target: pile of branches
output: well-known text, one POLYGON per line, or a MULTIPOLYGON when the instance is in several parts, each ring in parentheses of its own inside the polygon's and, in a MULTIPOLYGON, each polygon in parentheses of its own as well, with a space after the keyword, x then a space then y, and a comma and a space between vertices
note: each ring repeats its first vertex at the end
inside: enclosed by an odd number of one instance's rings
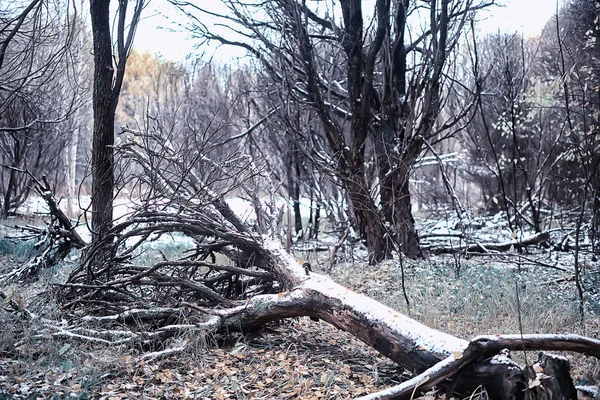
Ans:
POLYGON ((23 281, 36 278, 41 270, 55 265, 64 259, 72 250, 85 248, 86 243, 76 231, 76 227, 60 208, 49 183, 45 175, 40 181, 28 171, 20 170, 10 167, 21 173, 29 175, 33 183, 36 192, 46 203, 49 210, 48 215, 50 219, 43 228, 29 225, 16 227, 25 233, 13 239, 22 241, 35 240, 34 248, 36 255, 23 264, 0 276, 0 286, 19 281, 23 281))
POLYGON ((107 235, 90 246, 81 264, 71 274, 67 282, 61 285, 62 289, 60 295, 66 309, 83 307, 85 313, 99 314, 120 313, 133 308, 179 307, 184 301, 207 307, 235 305, 251 296, 277 292, 282 289, 271 271, 270 261, 262 255, 260 246, 244 223, 235 217, 225 202, 220 199, 208 204, 200 204, 173 212, 156 210, 140 210, 126 220, 114 226, 107 235), (169 258, 161 250, 155 251, 148 248, 149 244, 175 238, 180 241, 186 238, 195 245, 177 257, 169 258), (146 261, 155 258, 154 263, 146 261))
POLYGON ((235 307, 251 296, 281 292, 282 286, 273 272, 273 262, 261 246, 265 235, 274 235, 284 210, 277 210, 273 202, 265 204, 246 186, 253 175, 258 173, 250 160, 238 155, 238 159, 218 164, 202 153, 191 154, 160 134, 144 133, 126 130, 135 140, 127 140, 118 148, 120 160, 127 160, 139 187, 143 188, 144 197, 137 200, 138 206, 126 220, 118 222, 102 237, 89 246, 80 264, 61 287, 59 295, 65 309, 79 314, 116 315, 134 309, 180 308, 184 304, 193 304, 199 307, 235 307), (209 189, 207 180, 212 183, 218 180, 230 182, 223 191, 236 189, 246 192, 252 199, 257 217, 252 226, 238 217, 224 200, 222 195, 209 189), (192 244, 184 252, 168 258, 160 244, 175 241, 192 244), (211 170, 210 178, 201 175, 201 171, 211 170), (240 170, 240 160, 249 164, 240 170))

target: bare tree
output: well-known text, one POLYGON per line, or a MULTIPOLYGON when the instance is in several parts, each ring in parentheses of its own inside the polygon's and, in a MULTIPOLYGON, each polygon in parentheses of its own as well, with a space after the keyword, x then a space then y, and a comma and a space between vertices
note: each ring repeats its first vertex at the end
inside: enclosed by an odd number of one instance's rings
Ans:
POLYGON ((0 184, 3 201, 3 215, 15 209, 25 201, 31 190, 32 182, 29 175, 17 173, 17 169, 26 169, 35 174, 58 172, 60 158, 55 156, 62 151, 69 139, 67 122, 72 115, 84 102, 85 90, 79 85, 81 77, 74 73, 70 63, 78 57, 72 52, 74 39, 81 34, 81 17, 73 3, 59 0, 47 1, 36 0, 29 2, 13 2, 9 5, 3 3, 0 19, 0 155, 2 164, 13 168, 0 172, 0 184))
MULTIPOLYGON (((493 2, 463 2, 444 0, 425 4, 406 1, 376 1, 373 18, 367 16, 360 0, 340 1, 341 17, 335 15, 337 7, 333 2, 320 2, 314 7, 303 1, 283 0, 266 3, 241 2, 236 0, 223 0, 230 14, 219 14, 206 7, 173 1, 191 17, 193 34, 205 40, 242 47, 261 61, 264 69, 279 86, 279 104, 298 103, 303 113, 313 113, 320 122, 320 129, 311 133, 303 126, 293 132, 302 139, 304 151, 322 171, 336 176, 348 197, 360 236, 366 243, 373 263, 388 257, 397 242, 405 254, 413 257, 419 255, 419 242, 412 215, 409 182, 412 166, 420 154, 425 142, 440 140, 470 109, 468 100, 465 109, 448 119, 438 118, 447 94, 451 92, 455 83, 449 71, 449 65, 465 23, 473 17, 475 11, 488 6, 493 2), (231 30, 217 30, 203 23, 198 15, 208 15, 225 23, 231 30), (370 176, 366 165, 368 153, 375 155, 374 173, 370 176)), ((285 120, 291 121, 287 104, 279 114, 285 120)))
POLYGON ((90 0, 90 10, 92 25, 94 56, 94 67, 93 104, 94 120, 92 154, 92 195, 91 199, 92 211, 92 221, 91 228, 94 239, 100 237, 111 227, 113 217, 114 175, 114 125, 115 113, 124 76, 127 59, 132 47, 136 28, 139 21, 144 4, 144 0, 137 0, 130 20, 127 25, 127 18, 128 0, 119 0, 116 34, 116 54, 113 54, 113 39, 111 35, 110 10, 110 1, 100 0, 90 0))

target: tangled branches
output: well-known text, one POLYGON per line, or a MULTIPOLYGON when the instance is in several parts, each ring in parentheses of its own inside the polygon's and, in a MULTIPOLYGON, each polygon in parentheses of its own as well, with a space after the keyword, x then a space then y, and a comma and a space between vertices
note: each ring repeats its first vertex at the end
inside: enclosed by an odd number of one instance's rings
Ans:
POLYGON ((25 263, 0 277, 0 286, 13 281, 17 281, 37 276, 38 272, 44 268, 55 265, 59 261, 64 259, 72 249, 80 249, 85 247, 86 243, 77 232, 71 221, 59 207, 46 176, 39 180, 28 171, 21 170, 11 167, 14 171, 29 175, 39 196, 45 201, 49 209, 50 220, 45 227, 41 228, 30 226, 17 227, 28 234, 18 238, 22 240, 34 239, 38 241, 33 245, 37 251, 37 255, 25 263))
POLYGON ((89 246, 79 267, 72 272, 67 282, 61 285, 61 300, 65 309, 98 315, 116 315, 131 309, 154 309, 160 307, 179 307, 183 301, 202 307, 232 307, 252 296, 279 292, 284 284, 273 268, 273 263, 260 244, 272 225, 272 220, 264 210, 264 205, 250 189, 246 191, 252 196, 256 214, 260 216, 252 227, 239 218, 219 194, 210 189, 216 180, 222 183, 221 187, 245 189, 251 177, 258 174, 251 161, 236 154, 237 160, 247 160, 246 172, 241 172, 239 162, 216 163, 198 149, 186 151, 185 143, 179 145, 159 134, 143 133, 127 130, 130 138, 118 148, 121 159, 127 160, 141 194, 136 210, 125 220, 114 225, 107 234, 89 246), (209 169, 214 172, 208 175, 205 169, 209 169), (199 165, 204 167, 204 171, 199 171, 199 165))
POLYGON ((107 236, 90 247, 82 263, 62 286, 63 292, 62 298, 67 308, 77 306, 92 306, 91 312, 95 314, 119 313, 132 308, 177 307, 183 300, 205 306, 234 305, 236 300, 243 300, 255 294, 272 293, 280 289, 274 275, 269 269, 269 262, 262 257, 260 247, 251 234, 225 228, 226 222, 217 218, 216 207, 212 204, 204 204, 195 212, 180 210, 176 212, 154 211, 147 210, 139 212, 112 228, 107 236), (163 249, 153 250, 151 244, 167 245, 176 241, 189 244, 180 256, 169 257, 163 249), (97 254, 107 250, 109 255, 102 264, 94 263, 97 254))

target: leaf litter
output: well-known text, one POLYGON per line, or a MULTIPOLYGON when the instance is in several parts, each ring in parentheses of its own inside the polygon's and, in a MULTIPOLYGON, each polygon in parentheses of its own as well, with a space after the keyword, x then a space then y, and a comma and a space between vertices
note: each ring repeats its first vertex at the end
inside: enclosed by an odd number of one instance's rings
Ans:
MULTIPOLYGON (((374 392, 407 379, 411 376, 399 367, 356 339, 324 322, 315 322, 305 317, 268 326, 261 331, 250 335, 232 334, 225 338, 216 338, 211 344, 192 348, 189 352, 150 362, 142 361, 131 355, 114 356, 115 351, 107 348, 93 350, 89 359, 72 361, 75 365, 65 371, 65 366, 57 363, 46 369, 39 361, 34 368, 15 358, 0 358, 0 398, 8 394, 12 398, 90 398, 106 400, 123 399, 284 399, 348 399, 374 392)), ((61 345, 57 353, 62 357, 75 352, 74 346, 61 345)))

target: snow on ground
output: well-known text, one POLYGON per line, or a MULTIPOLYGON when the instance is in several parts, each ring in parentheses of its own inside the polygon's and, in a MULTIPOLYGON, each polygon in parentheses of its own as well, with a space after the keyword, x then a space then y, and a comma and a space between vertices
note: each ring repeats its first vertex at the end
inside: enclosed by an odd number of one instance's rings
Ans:
MULTIPOLYGON (((256 217, 253 205, 248 199, 238 197, 226 198, 227 203, 238 216, 244 220, 250 221, 255 219, 256 217)), ((310 211, 310 198, 300 198, 300 211, 302 216, 308 218, 310 211)), ((277 209, 278 208, 289 206, 291 211, 293 206, 292 202, 278 196, 275 201, 277 209)), ((266 204, 272 200, 266 196, 261 198, 262 203, 266 204)))
POLYGON ((417 222, 417 229, 421 237, 421 243, 424 245, 447 246, 458 246, 465 245, 465 241, 470 244, 474 243, 474 239, 483 244, 488 243, 493 243, 497 244, 517 240, 523 240, 536 234, 534 230, 529 228, 521 229, 516 232, 511 231, 506 221, 500 213, 492 216, 478 217, 464 216, 460 218, 453 214, 447 217, 428 218, 417 222))
MULTIPOLYGON (((77 231, 84 240, 89 242, 91 239, 91 234, 88 225, 91 221, 89 218, 91 200, 91 196, 87 195, 83 195, 78 198, 73 199, 73 206, 75 214, 72 218, 77 219, 77 231), (88 222, 84 216, 85 212, 88 216, 88 222)), ((247 199, 239 197, 226 198, 227 203, 238 217, 247 222, 251 222, 255 220, 256 216, 253 204, 247 199)), ((41 197, 37 196, 30 196, 28 200, 20 207, 15 211, 19 214, 27 216, 46 215, 49 211, 47 205, 41 197)), ((140 204, 136 199, 126 198, 118 198, 114 201, 113 216, 115 221, 125 218, 133 213, 136 207, 140 204)), ((302 198, 300 201, 300 209, 303 217, 308 218, 310 211, 310 198, 302 198)), ((275 201, 275 204, 278 209, 289 206, 292 210, 292 203, 278 196, 275 201)), ((68 202, 66 198, 58 198, 58 203, 62 210, 66 212, 68 202)), ((272 200, 269 197, 265 196, 260 199, 264 206, 272 200)), ((165 237, 166 245, 172 244, 175 236, 170 237, 165 237)))
MULTIPOLYGON (((459 246, 478 242, 482 244, 491 243, 500 243, 515 240, 521 240, 536 233, 531 229, 523 229, 513 233, 507 224, 503 214, 499 213, 493 216, 481 217, 476 217, 465 215, 459 218, 453 212, 449 212, 444 215, 430 216, 417 220, 417 230, 421 238, 421 243, 425 248, 433 246, 459 246)), ((88 241, 92 238, 88 227, 91 197, 86 195, 73 200, 73 207, 76 215, 71 217, 77 218, 77 230, 83 239, 88 241), (87 212, 88 220, 83 216, 87 212)), ((251 224, 256 218, 254 207, 250 199, 239 197, 230 197, 225 200, 233 211, 243 220, 251 224)), ((20 214, 31 216, 47 214, 48 210, 44 200, 37 196, 31 196, 26 203, 16 210, 20 214)), ((114 203, 114 219, 117 221, 132 214, 139 203, 136 199, 122 197, 116 199, 114 203)), ((318 241, 303 241, 299 244, 304 251, 334 244, 338 239, 333 235, 327 235, 321 234, 318 241)), ((300 198, 300 211, 304 221, 308 219, 311 209, 311 202, 309 198, 300 198)), ((281 197, 275 197, 275 206, 278 210, 284 208, 284 219, 287 214, 287 207, 292 211, 293 203, 281 197)), ((561 241, 565 234, 563 230, 551 230, 552 241, 556 243, 561 241)), ((261 200, 265 208, 269 209, 271 198, 264 195, 261 200)), ((67 207, 67 199, 63 198, 59 200, 59 206, 66 211, 67 207)), ((587 235, 582 235, 579 242, 585 246, 588 241, 587 235)), ((172 242, 174 238, 165 238, 167 242, 172 242)))

